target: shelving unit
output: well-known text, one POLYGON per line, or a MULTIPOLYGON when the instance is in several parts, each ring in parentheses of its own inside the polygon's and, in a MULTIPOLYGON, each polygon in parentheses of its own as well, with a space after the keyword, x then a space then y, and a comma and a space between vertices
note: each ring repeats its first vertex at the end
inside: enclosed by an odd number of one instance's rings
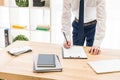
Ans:
MULTIPOLYGON (((50 9, 51 0, 45 0, 45 6, 42 7, 38 6, 33 6, 33 0, 28 0, 29 2, 29 6, 27 7, 18 7, 16 4, 15 0, 1 0, 2 3, 0 3, 0 29, 3 28, 9 28, 10 32, 8 33, 10 34, 9 39, 11 44, 14 37, 15 38, 17 35, 22 34, 26 36, 30 41, 43 42, 50 42, 51 34, 51 30, 44 30, 36 30, 37 27, 44 26, 49 26, 50 28, 51 29, 51 7, 50 9), (17 28, 20 27, 22 28, 17 28)), ((6 47, 4 46, 0 46, 1 47, 6 47)))

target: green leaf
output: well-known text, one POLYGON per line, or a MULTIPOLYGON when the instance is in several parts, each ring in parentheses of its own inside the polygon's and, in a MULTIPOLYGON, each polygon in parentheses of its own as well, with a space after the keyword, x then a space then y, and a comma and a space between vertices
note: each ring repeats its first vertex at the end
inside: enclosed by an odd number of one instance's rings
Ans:
POLYGON ((13 40, 13 42, 17 41, 18 40, 25 41, 29 41, 29 40, 25 35, 19 34, 21 35, 17 35, 13 40))

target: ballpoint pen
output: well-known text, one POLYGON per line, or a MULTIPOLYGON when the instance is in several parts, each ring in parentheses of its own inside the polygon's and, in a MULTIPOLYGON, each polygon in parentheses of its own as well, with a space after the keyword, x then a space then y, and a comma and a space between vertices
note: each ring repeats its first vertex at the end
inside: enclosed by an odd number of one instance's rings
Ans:
POLYGON ((68 45, 68 41, 67 38, 65 34, 65 32, 63 32, 63 34, 68 45))

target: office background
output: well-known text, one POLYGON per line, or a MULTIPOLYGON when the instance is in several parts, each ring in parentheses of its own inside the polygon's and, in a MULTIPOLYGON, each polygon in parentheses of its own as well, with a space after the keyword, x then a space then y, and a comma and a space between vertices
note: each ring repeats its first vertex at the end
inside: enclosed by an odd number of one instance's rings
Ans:
MULTIPOLYGON (((120 36, 119 38, 120 30, 119 32, 120 26, 120 21, 119 23, 120 17, 120 13, 119 9, 120 7, 119 3, 120 1, 118 0, 106 0, 106 35, 102 43, 101 47, 104 48, 119 49, 120 49, 120 36)), ((64 38, 62 32, 61 34, 61 29, 62 27, 61 22, 62 10, 63 0, 52 0, 51 9, 52 12, 50 13, 52 13, 51 18, 52 16, 51 25, 52 26, 51 28, 52 32, 51 30, 51 43, 62 44, 63 44, 64 38)), ((6 19, 7 23, 9 23, 9 19, 8 22, 6 19)), ((6 14, 9 12, 4 13, 6 14)), ((71 18, 74 19, 74 17, 71 18)), ((8 17, 7 15, 6 18, 8 17)), ((37 37, 39 36, 34 36, 37 37)))

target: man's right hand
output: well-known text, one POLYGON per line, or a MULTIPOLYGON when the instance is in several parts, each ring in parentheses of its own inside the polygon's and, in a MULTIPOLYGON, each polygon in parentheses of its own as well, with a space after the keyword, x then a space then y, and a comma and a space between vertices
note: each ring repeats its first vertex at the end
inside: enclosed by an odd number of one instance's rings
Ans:
POLYGON ((65 41, 63 45, 65 49, 66 48, 70 48, 71 44, 71 41, 66 41, 68 42, 65 41))

